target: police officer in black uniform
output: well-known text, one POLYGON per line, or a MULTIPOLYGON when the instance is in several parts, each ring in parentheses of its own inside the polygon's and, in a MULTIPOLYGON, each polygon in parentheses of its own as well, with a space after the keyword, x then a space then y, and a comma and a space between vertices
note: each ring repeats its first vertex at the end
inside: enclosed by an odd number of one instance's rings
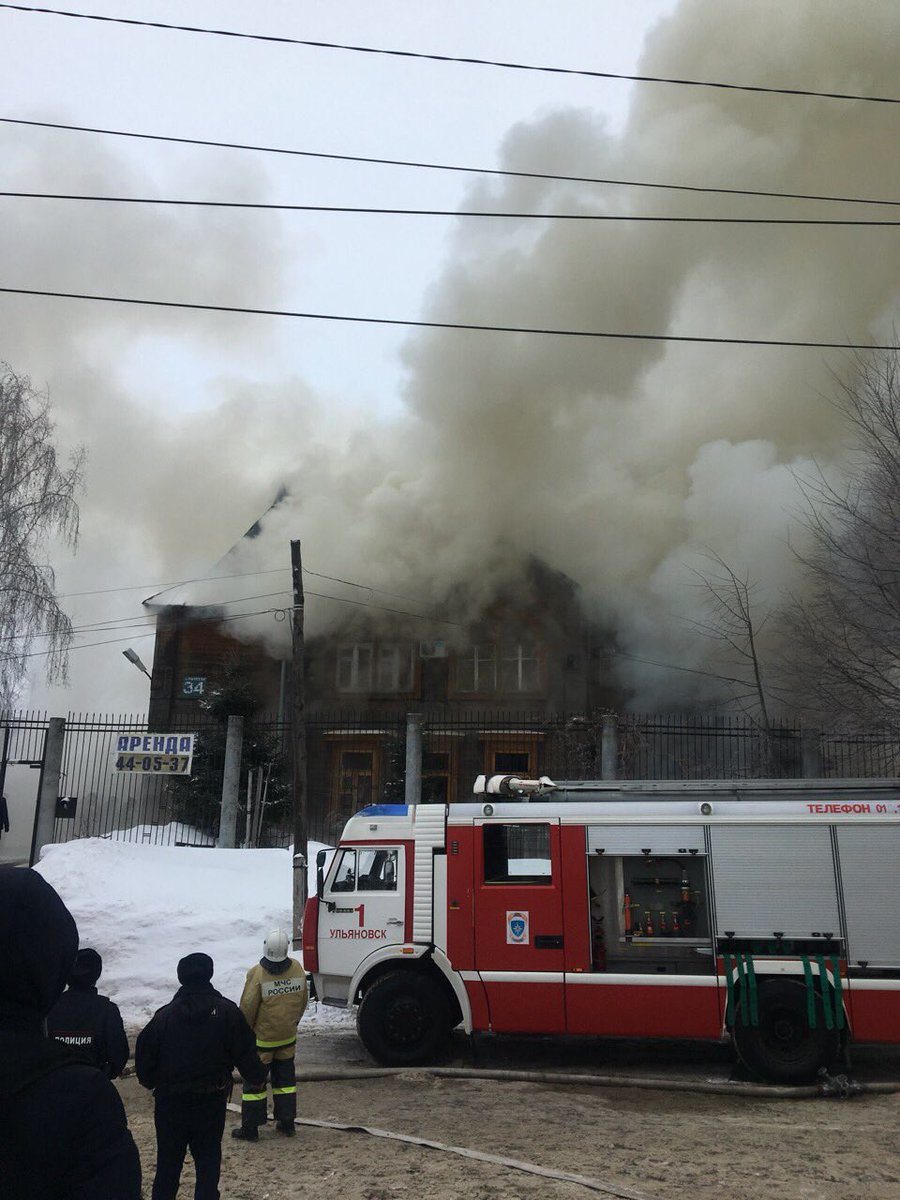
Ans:
POLYGON ((157 1162, 151 1200, 175 1200, 187 1149, 193 1156, 196 1171, 195 1200, 218 1200, 222 1139, 233 1068, 237 1066, 243 1077, 264 1082, 267 1073, 257 1055, 254 1035, 238 1007, 212 987, 213 960, 205 953, 193 953, 178 962, 177 974, 181 986, 170 1003, 158 1010, 136 1040, 135 1067, 139 1082, 154 1091, 157 1162))
POLYGON ((68 988, 56 1003, 47 1018, 48 1035, 78 1050, 111 1078, 118 1078, 128 1061, 129 1047, 119 1009, 108 997, 99 994, 96 985, 102 971, 102 958, 95 949, 85 948, 79 951, 69 979, 68 988))

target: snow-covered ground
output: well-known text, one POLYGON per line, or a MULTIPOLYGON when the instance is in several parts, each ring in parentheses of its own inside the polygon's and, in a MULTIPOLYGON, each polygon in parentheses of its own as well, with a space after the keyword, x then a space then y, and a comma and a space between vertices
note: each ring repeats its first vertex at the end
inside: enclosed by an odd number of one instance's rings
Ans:
MULTIPOLYGON (((176 969, 179 959, 195 950, 207 953, 215 960, 214 986, 230 999, 238 1000, 247 969, 261 958, 264 934, 277 926, 290 931, 292 923, 292 853, 282 849, 241 850, 162 846, 95 838, 45 846, 36 869, 55 887, 77 921, 81 947, 91 946, 101 954, 104 966, 99 988, 119 1005, 125 1024, 142 1025, 178 988, 176 969)), ((352 1019, 349 1014, 312 1003, 303 1024, 345 1024, 352 1019)), ((314 864, 320 845, 310 841, 308 861, 314 864)))

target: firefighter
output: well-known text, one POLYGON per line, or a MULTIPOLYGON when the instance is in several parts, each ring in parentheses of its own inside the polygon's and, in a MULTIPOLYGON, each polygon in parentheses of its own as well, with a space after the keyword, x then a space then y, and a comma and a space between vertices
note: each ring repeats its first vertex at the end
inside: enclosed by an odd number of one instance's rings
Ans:
POLYGON ((233 1067, 237 1066, 245 1078, 265 1080, 265 1070, 256 1055, 252 1032, 237 1006, 212 987, 213 961, 206 953, 191 953, 179 961, 176 974, 181 985, 170 1003, 159 1009, 137 1038, 134 1064, 140 1084, 153 1090, 157 1153, 156 1171, 151 1200, 175 1200, 186 1153, 190 1148, 196 1170, 195 1200, 218 1200, 222 1140, 233 1067))
MULTIPOLYGON (((293 1137, 296 1112, 296 1080, 294 1062, 297 1028, 308 1002, 308 986, 305 972, 300 963, 288 956, 289 939, 286 932, 277 928, 264 939, 264 956, 248 972, 240 1003, 241 1010, 255 1033, 257 1050, 271 1077, 274 1117, 278 1131, 293 1137)), ((233 1137, 249 1141, 258 1141, 258 1128, 265 1123, 267 1103, 265 1083, 258 1089, 245 1080, 242 1097, 241 1126, 231 1132, 233 1137)))
POLYGON ((55 890, 35 870, 0 866, 0 1195, 11 1200, 141 1200, 141 1176, 139 1154, 129 1131, 121 1098, 110 1080, 67 1047, 45 1036, 44 1019, 63 989, 77 954, 78 939, 76 924, 55 890))
POLYGON ((99 994, 96 985, 102 971, 102 958, 95 949, 85 948, 79 950, 69 980, 67 989, 56 1003, 47 1018, 48 1035, 79 1050, 110 1078, 118 1078, 128 1061, 129 1047, 119 1009, 108 997, 99 994))

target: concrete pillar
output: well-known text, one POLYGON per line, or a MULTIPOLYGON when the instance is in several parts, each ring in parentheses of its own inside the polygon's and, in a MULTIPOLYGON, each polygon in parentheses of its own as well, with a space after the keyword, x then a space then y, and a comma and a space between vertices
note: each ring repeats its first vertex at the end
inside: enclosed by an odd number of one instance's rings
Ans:
POLYGON ((422 769, 422 718, 420 714, 410 713, 407 715, 406 734, 406 754, 405 787, 404 799, 407 804, 418 804, 421 799, 422 769))
POLYGON ((43 762, 29 865, 33 865, 39 860, 41 847, 53 843, 56 805, 60 792, 61 770, 66 722, 64 718, 49 718, 45 742, 43 762))
POLYGON ((601 780, 615 780, 618 776, 618 754, 617 719, 614 714, 608 713, 603 715, 602 722, 601 745, 601 780))
POLYGON ((803 778, 822 778, 822 771, 821 737, 819 730, 804 728, 801 734, 801 769, 803 778))
POLYGON ((236 844, 236 832, 244 718, 240 716, 229 716, 227 726, 218 845, 221 848, 234 848, 236 844))

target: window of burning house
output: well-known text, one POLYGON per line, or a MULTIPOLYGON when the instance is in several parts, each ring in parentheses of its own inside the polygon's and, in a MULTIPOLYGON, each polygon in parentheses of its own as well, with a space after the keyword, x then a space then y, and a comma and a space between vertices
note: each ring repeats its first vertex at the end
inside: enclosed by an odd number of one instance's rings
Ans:
POLYGON ((534 692, 539 688, 539 658, 535 643, 526 641, 512 641, 499 643, 477 643, 461 654, 457 662, 457 691, 463 692, 487 693, 499 691, 503 693, 534 692))
POLYGON ((537 690, 539 682, 537 649, 534 642, 505 643, 501 647, 500 674, 500 691, 505 692, 531 692, 537 690))
POLYGON ((375 690, 379 692, 412 692, 415 666, 414 646, 409 643, 380 643, 377 649, 375 690))
POLYGON ((336 685, 338 691, 364 693, 381 692, 409 692, 413 690, 415 663, 415 646, 411 643, 399 642, 344 644, 338 648, 337 657, 336 685))
POLYGON ((493 643, 479 643, 462 652, 457 662, 457 687, 460 692, 471 692, 482 693, 495 691, 497 682, 496 647, 493 643))
POLYGON ((448 803, 450 796, 451 756, 449 752, 425 751, 422 758, 421 797, 423 803, 448 803))
POLYGON ((365 692, 371 690, 372 672, 372 644, 357 643, 339 646, 337 654, 337 687, 339 691, 365 692))

